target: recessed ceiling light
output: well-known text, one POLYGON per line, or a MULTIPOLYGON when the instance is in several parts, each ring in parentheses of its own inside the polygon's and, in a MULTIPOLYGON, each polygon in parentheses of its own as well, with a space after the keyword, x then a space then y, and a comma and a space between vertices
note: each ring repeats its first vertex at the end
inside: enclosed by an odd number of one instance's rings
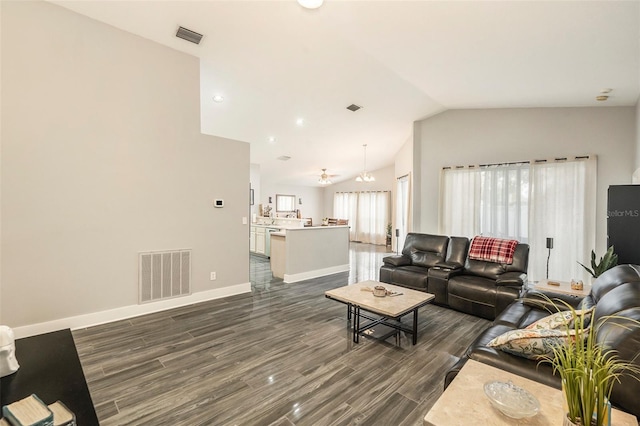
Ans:
POLYGON ((601 89, 600 93, 603 94, 607 94, 611 92, 612 92, 613 89, 609 88, 603 88, 605 89, 601 89))
POLYGON ((299 117, 296 121, 296 124, 299 126, 303 126, 305 122, 304 119, 300 118, 299 117))
POLYGON ((224 97, 220 95, 216 95, 214 96, 213 97, 213 101, 219 103, 224 101, 224 97))
POLYGON ((323 3, 323 0, 297 0, 300 5, 305 8, 310 9, 316 9, 320 7, 323 3))
POLYGON ((606 101, 608 98, 608 96, 604 95, 599 95, 601 96, 597 96, 596 99, 598 101, 606 101))
POLYGON ((276 140, 276 138, 272 136, 268 138, 268 142, 270 143, 274 143, 276 140))

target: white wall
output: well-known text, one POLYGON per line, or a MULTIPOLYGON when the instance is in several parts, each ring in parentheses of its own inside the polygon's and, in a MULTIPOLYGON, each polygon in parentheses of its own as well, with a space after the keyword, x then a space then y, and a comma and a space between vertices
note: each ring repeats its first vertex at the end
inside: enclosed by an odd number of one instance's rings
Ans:
POLYGON ((316 225, 320 224, 322 218, 323 206, 323 188, 319 187, 315 187, 288 185, 279 184, 263 180, 261 186, 261 192, 260 199, 263 206, 269 205, 268 198, 272 197, 271 207, 274 215, 276 214, 276 194, 289 195, 295 195, 296 199, 296 209, 300 209, 301 217, 308 218, 312 218, 312 223, 316 225), (301 198, 302 204, 297 203, 301 198))
POLYGON ((192 290, 199 293, 249 283, 248 225, 242 225, 242 217, 248 216, 249 144, 199 134, 199 59, 122 31, 45 2, 7 2, 1 2, 2 18, 2 209, 2 294, 0 323, 16 327, 129 306, 137 304, 137 256, 139 251, 192 248, 192 290), (215 197, 226 200, 223 210, 211 207, 215 197), (217 271, 217 281, 209 281, 209 271, 217 271))
POLYGON ((341 182, 326 186, 324 189, 324 208, 323 217, 334 217, 333 210, 334 193, 339 192, 376 191, 395 191, 395 176, 394 165, 385 168, 372 171, 368 171, 377 179, 373 182, 359 182, 355 181, 355 177, 341 182))
POLYGON ((596 252, 602 253, 606 248, 606 206, 608 185, 629 184, 634 167, 636 137, 635 130, 636 110, 632 107, 599 107, 595 108, 542 108, 463 110, 451 110, 416 123, 414 131, 414 162, 419 164, 420 181, 416 185, 414 212, 418 232, 434 233, 438 231, 439 174, 443 166, 492 163, 592 154, 598 155, 596 230, 596 252))
MULTIPOLYGON (((396 182, 397 178, 407 175, 410 175, 410 193, 412 189, 414 177, 413 168, 413 138, 411 138, 403 145, 396 155, 395 160, 395 179, 393 183, 392 225, 392 229, 396 229, 396 203, 397 189, 396 182)), ((413 198, 410 194, 409 205, 409 218, 407 230, 408 232, 412 232, 413 212, 413 198)), ((392 238, 392 251, 396 251, 397 238, 392 238)))
POLYGON ((250 205, 250 213, 252 218, 258 215, 258 206, 260 202, 261 198, 261 179, 260 175, 261 171, 259 164, 252 163, 250 166, 250 183, 251 187, 254 191, 254 205, 250 205))

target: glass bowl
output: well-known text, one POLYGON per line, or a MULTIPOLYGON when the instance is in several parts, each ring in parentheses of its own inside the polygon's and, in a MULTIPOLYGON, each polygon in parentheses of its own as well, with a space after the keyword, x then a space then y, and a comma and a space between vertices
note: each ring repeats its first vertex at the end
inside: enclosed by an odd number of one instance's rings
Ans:
POLYGON ((507 382, 494 381, 488 382, 484 385, 484 391, 493 406, 507 416, 516 419, 531 417, 535 415, 539 412, 540 406, 538 400, 530 393, 524 389, 515 385, 511 381, 507 382))

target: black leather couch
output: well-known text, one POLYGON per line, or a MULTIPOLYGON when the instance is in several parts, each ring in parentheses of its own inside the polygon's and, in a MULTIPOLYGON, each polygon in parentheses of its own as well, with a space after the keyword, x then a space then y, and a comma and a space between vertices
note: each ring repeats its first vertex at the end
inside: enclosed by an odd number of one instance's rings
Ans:
POLYGON ((406 237, 404 246, 401 255, 384 257, 382 266, 380 270, 380 281, 383 282, 406 287, 417 290, 428 291, 428 274, 429 269, 437 265, 441 265, 445 263, 449 242, 449 238, 444 236, 414 233, 408 233, 406 237))
MULTIPOLYGON (((463 358, 445 375, 445 389, 469 358, 528 378, 556 388, 561 388, 559 376, 554 375, 550 365, 510 354, 485 345, 492 339, 508 331, 523 328, 537 320, 550 315, 549 311, 544 308, 545 302, 539 298, 539 292, 531 291, 525 294, 523 298, 513 303, 500 313, 491 326, 482 332, 468 348, 463 358)), ((546 293, 552 300, 562 299, 578 309, 586 309, 595 306, 592 324, 604 317, 613 315, 640 321, 640 265, 620 265, 603 273, 594 283, 588 296, 582 298, 546 293)), ((608 320, 598 330, 596 338, 599 343, 616 350, 621 359, 632 362, 640 368, 640 327, 620 327, 615 325, 616 321, 608 320)), ((614 385, 611 401, 613 405, 640 418, 640 404, 638 404, 640 392, 640 381, 632 377, 626 375, 621 378, 621 382, 614 385)), ((557 308, 550 309, 551 312, 567 309, 563 304, 557 304, 557 308)))
POLYGON ((526 281, 526 273, 528 262, 529 247, 525 244, 518 244, 515 251, 513 263, 508 265, 499 263, 468 259, 469 239, 462 237, 452 237, 415 233, 408 233, 401 255, 384 257, 380 272, 380 281, 427 292, 435 295, 434 303, 488 319, 494 319, 505 307, 518 298, 523 285, 526 281))

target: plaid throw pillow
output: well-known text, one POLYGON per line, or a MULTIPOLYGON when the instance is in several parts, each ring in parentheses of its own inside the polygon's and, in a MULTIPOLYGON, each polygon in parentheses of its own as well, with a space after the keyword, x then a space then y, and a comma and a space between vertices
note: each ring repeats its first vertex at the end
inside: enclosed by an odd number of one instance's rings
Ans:
POLYGON ((487 261, 506 264, 512 264, 514 252, 518 242, 517 240, 508 240, 489 237, 476 236, 472 241, 469 253, 469 259, 487 261))

